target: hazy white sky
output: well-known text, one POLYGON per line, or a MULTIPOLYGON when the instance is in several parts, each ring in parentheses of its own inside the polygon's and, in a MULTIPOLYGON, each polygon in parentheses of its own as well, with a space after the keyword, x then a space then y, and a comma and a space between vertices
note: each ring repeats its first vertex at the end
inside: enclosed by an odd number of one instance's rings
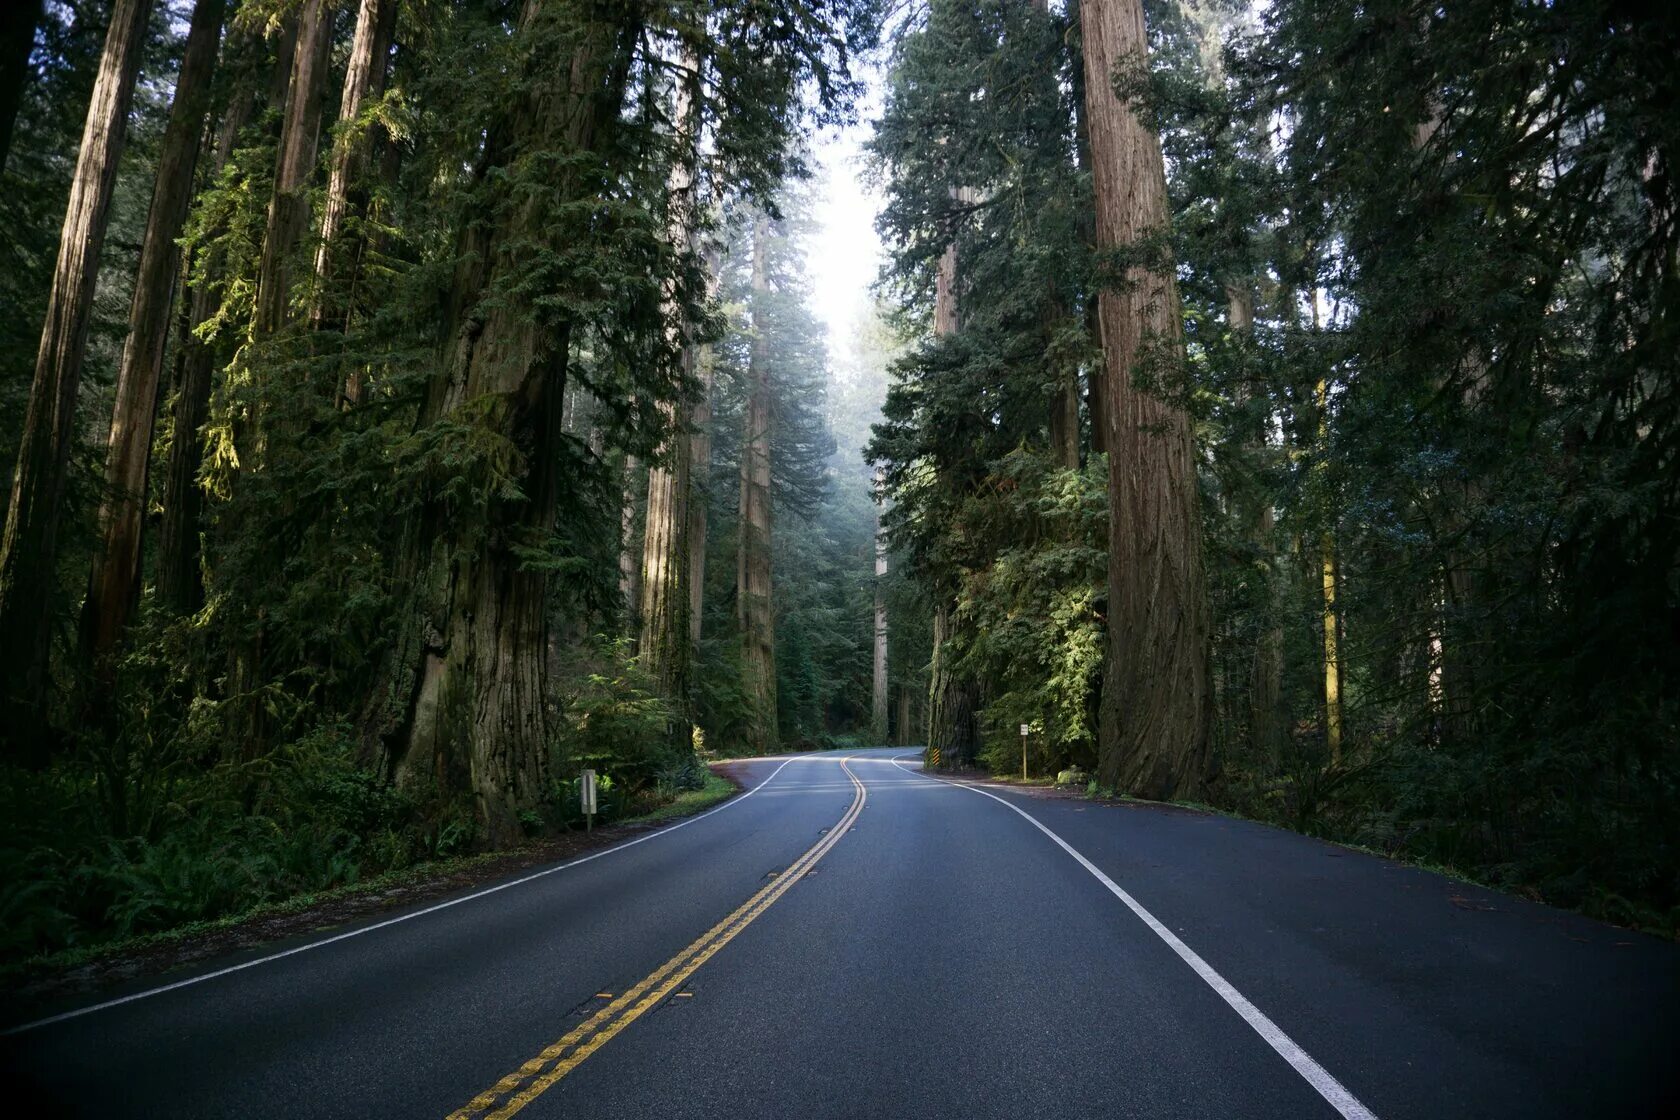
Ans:
POLYGON ((808 255, 815 313, 826 322, 830 354, 841 360, 852 348, 856 324, 870 303, 869 288, 876 279, 882 260, 882 247, 873 225, 881 203, 881 194, 865 181, 861 147, 871 134, 870 121, 878 111, 878 74, 865 74, 870 86, 859 111, 860 122, 842 129, 825 129, 813 139, 818 172, 815 215, 818 227, 808 255))

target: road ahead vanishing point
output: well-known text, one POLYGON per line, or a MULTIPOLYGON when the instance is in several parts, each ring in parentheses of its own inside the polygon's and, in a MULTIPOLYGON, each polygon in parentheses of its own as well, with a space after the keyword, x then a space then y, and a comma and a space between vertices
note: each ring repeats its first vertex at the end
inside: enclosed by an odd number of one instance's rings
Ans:
POLYGON ((178 1117, 953 1117, 1604 1117, 1655 1115, 1676 1097, 1675 1055, 1680 1023, 1680 947, 1268 827, 1169 807, 1107 804, 956 784, 922 776, 917 757, 900 749, 769 758, 744 765, 748 791, 711 812, 552 869, 149 985, 13 1027, 3 1042, 8 1097, 47 1115, 178 1117))

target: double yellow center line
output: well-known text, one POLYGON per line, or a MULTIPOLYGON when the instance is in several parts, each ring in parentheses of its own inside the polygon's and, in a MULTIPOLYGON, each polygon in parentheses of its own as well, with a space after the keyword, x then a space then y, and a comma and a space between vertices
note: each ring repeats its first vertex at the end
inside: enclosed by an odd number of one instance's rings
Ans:
POLYGON ((770 907, 822 858, 854 824, 868 798, 865 787, 843 759, 840 765, 854 786, 854 798, 844 816, 822 839, 724 919, 647 976, 527 1062, 449 1116, 448 1120, 496 1120, 512 1116, 556 1083, 633 1022, 681 987, 700 967, 770 907))

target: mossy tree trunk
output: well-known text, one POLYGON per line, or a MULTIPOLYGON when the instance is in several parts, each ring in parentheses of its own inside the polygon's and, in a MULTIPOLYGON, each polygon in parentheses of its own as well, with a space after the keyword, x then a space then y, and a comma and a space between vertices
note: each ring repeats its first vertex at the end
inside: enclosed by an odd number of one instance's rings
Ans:
MULTIPOLYGON (((383 765, 399 785, 436 804, 472 803, 482 841, 496 847, 516 840, 546 792, 548 770, 547 577, 545 568, 524 562, 521 552, 542 546, 552 532, 560 484, 558 454, 571 328, 569 320, 535 306, 527 287, 533 246, 555 222, 566 222, 566 204, 600 189, 588 171, 572 169, 546 191, 524 191, 487 222, 466 227, 449 301, 450 317, 444 347, 419 423, 464 423, 488 442, 515 448, 514 477, 467 517, 434 501, 419 518, 408 554, 416 594, 396 655, 385 703, 397 707, 395 723, 383 737, 383 765)), ((593 151, 621 108, 631 46, 638 32, 638 5, 602 4, 582 14, 556 5, 530 4, 521 22, 524 97, 491 132, 483 169, 528 167, 560 152, 570 156, 593 151)))

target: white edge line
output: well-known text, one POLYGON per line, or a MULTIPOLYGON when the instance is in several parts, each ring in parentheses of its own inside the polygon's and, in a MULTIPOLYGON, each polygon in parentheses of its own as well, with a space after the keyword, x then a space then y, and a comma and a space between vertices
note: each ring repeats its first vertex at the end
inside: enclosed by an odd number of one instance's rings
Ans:
MULTIPOLYGON (((1025 819, 1067 853, 1114 895, 1180 957, 1346 1120, 1377 1120, 1376 1116, 1333 1076, 1209 964, 1099 868, 1036 818, 1004 798, 971 785, 923 774, 926 779, 966 789, 1002 804, 1025 819)), ((893 758, 893 763, 908 773, 916 773, 901 763, 901 755, 893 758)))
POLYGON ((0 1031, 0 1036, 14 1035, 203 982, 315 949, 442 910, 536 880, 620 851, 690 825, 740 803, 769 784, 794 758, 787 758, 763 781, 716 807, 661 829, 547 869, 424 908, 248 961, 138 992, 39 1019, 0 1031))

